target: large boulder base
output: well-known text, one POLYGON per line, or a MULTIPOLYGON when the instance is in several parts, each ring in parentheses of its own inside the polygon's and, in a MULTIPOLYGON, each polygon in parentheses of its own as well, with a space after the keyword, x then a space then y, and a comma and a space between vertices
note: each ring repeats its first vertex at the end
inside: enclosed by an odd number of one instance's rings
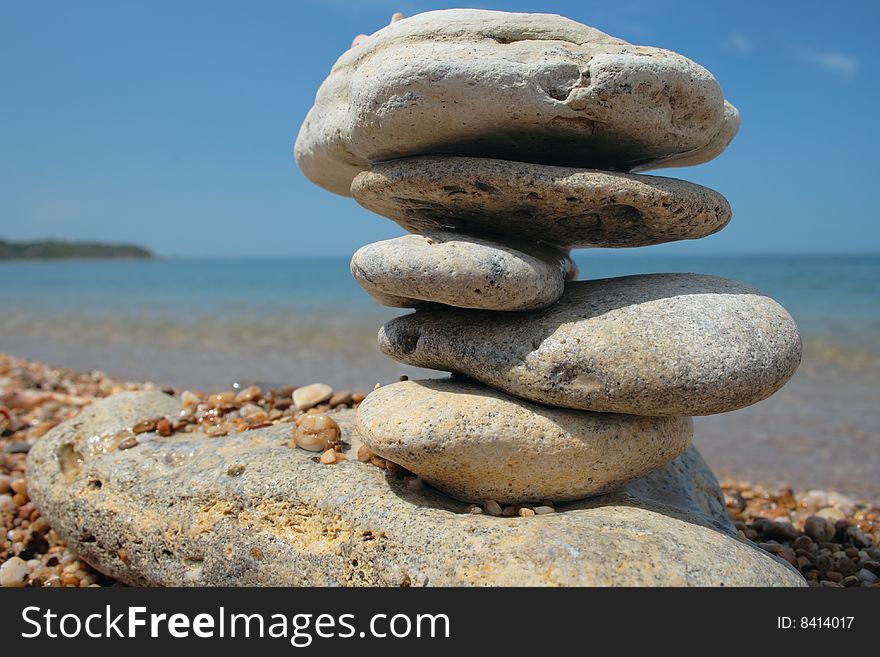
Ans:
MULTIPOLYGON (((133 585, 419 585, 689 585, 800 586, 804 580, 787 564, 733 537, 716 480, 693 448, 659 472, 609 496, 559 506, 556 514, 526 518, 502 518, 464 513, 467 506, 429 488, 415 490, 384 471, 353 459, 329 466, 314 462, 312 453, 286 447, 292 425, 286 424, 215 439, 192 433, 164 438, 142 433, 135 448, 118 450, 119 433, 145 417, 176 414, 181 407, 176 399, 156 392, 122 393, 87 407, 78 417, 60 425, 35 444, 28 457, 29 490, 33 500, 72 549, 102 572, 133 585)), ((354 452, 358 445, 351 410, 334 414, 354 452)))

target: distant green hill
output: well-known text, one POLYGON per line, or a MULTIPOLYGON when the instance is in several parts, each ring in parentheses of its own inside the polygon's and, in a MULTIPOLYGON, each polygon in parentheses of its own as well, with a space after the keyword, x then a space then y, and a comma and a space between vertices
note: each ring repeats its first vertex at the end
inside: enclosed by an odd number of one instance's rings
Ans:
POLYGON ((126 258, 147 259, 155 257, 150 251, 140 246, 124 244, 110 244, 86 242, 72 242, 57 240, 48 240, 29 242, 11 242, 0 239, 0 260, 74 259, 85 258, 108 259, 121 259, 126 258))

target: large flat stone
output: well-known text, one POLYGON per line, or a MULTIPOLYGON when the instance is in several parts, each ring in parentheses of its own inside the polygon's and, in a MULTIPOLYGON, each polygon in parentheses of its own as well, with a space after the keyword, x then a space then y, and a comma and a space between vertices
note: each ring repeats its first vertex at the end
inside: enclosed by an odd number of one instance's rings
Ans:
POLYGON ((458 307, 513 311, 536 310, 550 305, 561 296, 566 280, 576 276, 577 268, 564 251, 528 244, 512 246, 458 234, 440 231, 417 235, 408 235, 367 245, 356 251, 351 262, 352 274, 364 289, 379 302, 392 307, 417 307, 432 303, 458 307))
MULTIPOLYGON (((117 433, 141 418, 178 412, 177 400, 159 393, 122 393, 86 408, 80 416, 57 427, 34 445, 27 463, 30 496, 71 548, 102 572, 134 585, 767 585, 799 586, 805 582, 790 566, 733 537, 716 480, 693 448, 668 466, 613 495, 559 506, 556 514, 526 518, 500 518, 465 514, 465 505, 427 487, 417 491, 375 467, 353 459, 329 466, 313 462, 311 453, 286 447, 290 424, 219 438, 190 434, 165 438, 141 433, 138 446, 119 451, 117 433)), ((354 452, 360 443, 353 428, 353 410, 334 414, 354 452)))
POLYGON ((381 29, 342 55, 319 90, 297 138, 295 152, 298 165, 309 179, 335 193, 348 195, 352 178, 375 162, 421 154, 447 153, 603 169, 627 170, 682 156, 691 164, 710 159, 731 139, 739 120, 726 109, 718 82, 706 69, 677 53, 657 48, 632 45, 587 26, 556 15, 455 9, 418 14, 381 29))
POLYGON ((722 229, 731 217, 731 208, 722 195, 710 189, 684 181, 661 177, 598 171, 474 157, 426 156, 378 163, 355 178, 350 191, 363 207, 392 219, 411 232, 452 229, 464 233, 491 234, 558 245, 565 248, 586 247, 633 247, 704 237, 722 229))
POLYGON ((455 498, 477 502, 493 500, 506 504, 546 500, 562 501, 579 499, 618 489, 631 481, 662 468, 686 450, 694 430, 690 418, 603 414, 546 407, 514 398, 475 382, 446 379, 398 382, 373 391, 359 407, 357 426, 362 440, 373 452, 400 464, 455 498))
POLYGON ((462 373, 518 397, 549 405, 585 410, 643 415, 704 415, 735 410, 769 397, 788 381, 800 363, 801 340, 793 319, 778 303, 753 288, 730 280, 697 274, 652 274, 569 283, 560 301, 545 310, 527 314, 503 314, 480 311, 425 310, 391 320, 379 332, 379 344, 385 354, 410 365, 462 373))

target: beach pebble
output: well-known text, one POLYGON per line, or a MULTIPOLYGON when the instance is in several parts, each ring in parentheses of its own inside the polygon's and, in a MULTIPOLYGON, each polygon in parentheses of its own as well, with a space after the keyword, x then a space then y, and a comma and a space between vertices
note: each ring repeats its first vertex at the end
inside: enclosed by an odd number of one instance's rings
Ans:
POLYGON ((878 575, 864 568, 862 568, 856 573, 856 577, 863 582, 874 583, 878 581, 878 575))
POLYGON ((632 45, 580 23, 555 15, 454 9, 422 13, 394 23, 361 41, 339 58, 321 87, 298 135, 295 150, 298 165, 310 180, 335 193, 348 195, 352 179, 372 163, 423 154, 443 153, 605 169, 625 170, 678 161, 693 164, 715 157, 736 133, 738 114, 730 104, 726 105, 717 80, 705 69, 682 55, 658 48, 632 45))
POLYGON ((769 521, 762 527, 762 536, 766 539, 772 539, 782 541, 792 541, 798 537, 800 532, 789 523, 783 522, 769 521))
POLYGON ((439 379, 393 383, 373 392, 358 408, 358 432, 365 445, 373 452, 412 471, 436 487, 461 500, 479 502, 491 499, 503 504, 531 500, 573 500, 616 489, 669 463, 686 449, 693 433, 690 418, 601 414, 544 407, 517 399, 478 383, 439 379))
POLYGON ((483 503, 483 508, 486 513, 493 516, 501 516, 503 511, 502 508, 497 501, 493 500, 485 500, 483 503))
POLYGON ((804 522, 804 533, 818 543, 825 543, 831 540, 834 536, 835 531, 833 522, 821 516, 809 516, 804 522))
POLYGON ((379 331, 379 344, 384 354, 409 365, 461 373, 518 397, 553 406, 636 415, 702 415, 732 411, 767 398, 789 380, 800 362, 801 340, 793 319, 779 304, 751 287, 727 279, 695 274, 649 274, 569 283, 559 301, 545 310, 527 314, 504 314, 474 310, 428 309, 393 319, 379 331))
POLYGON ((329 400, 333 394, 333 390, 329 385, 321 383, 316 383, 296 388, 293 392, 292 397, 295 408, 299 411, 309 409, 321 403, 329 400))
POLYGON ((6 493, 11 490, 10 485, 12 480, 10 476, 5 474, 0 474, 0 494, 6 493))
POLYGON ((843 511, 834 507, 826 507, 819 510, 816 515, 829 520, 832 524, 841 520, 845 520, 846 517, 843 511))
POLYGON ((0 494, 0 512, 11 513, 15 511, 17 507, 15 503, 12 495, 8 494, 0 494))
POLYGON ((508 239, 539 241, 565 248, 588 247, 633 247, 703 237, 724 228, 731 216, 730 206, 721 194, 702 186, 669 178, 550 166, 513 161, 447 156, 431 156, 378 163, 352 181, 351 193, 365 208, 392 219, 412 233, 454 229, 469 234, 498 235, 508 239))
POLYGON ((351 272, 362 287, 382 304, 397 307, 415 307, 430 302, 459 307, 509 311, 519 311, 539 309, 555 302, 562 294, 566 280, 576 271, 574 264, 563 251, 531 245, 510 246, 477 238, 445 232, 433 232, 428 234, 408 235, 367 245, 357 250, 351 261, 351 272))
POLYGON ((340 426, 328 414, 320 413, 307 413, 298 419, 293 430, 293 440, 296 446, 311 451, 325 451, 341 436, 340 426))
POLYGON ((0 587, 24 587, 27 583, 29 575, 29 568, 26 561, 14 555, 0 565, 0 587))
POLYGON ((871 545, 871 541, 859 527, 854 526, 846 527, 845 533, 846 537, 856 546, 861 547, 867 547, 871 545))
POLYGON ((225 391, 209 395, 207 401, 209 405, 214 407, 229 406, 236 404, 236 393, 231 391, 225 391))
POLYGON ((251 385, 246 387, 237 393, 235 399, 236 403, 242 404, 259 400, 262 396, 262 391, 257 385, 251 385))
POLYGON ((328 404, 333 408, 343 405, 351 405, 353 396, 351 392, 345 391, 335 392, 328 401, 328 404))

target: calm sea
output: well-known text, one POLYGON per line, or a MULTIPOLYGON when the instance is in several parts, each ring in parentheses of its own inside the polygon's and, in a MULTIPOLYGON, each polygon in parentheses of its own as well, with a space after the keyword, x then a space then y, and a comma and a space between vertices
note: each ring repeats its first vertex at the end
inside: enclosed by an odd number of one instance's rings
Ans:
MULTIPOLYGON (((320 380, 339 388, 368 390, 377 382, 391 382, 402 374, 423 374, 385 359, 376 348, 375 335, 381 323, 402 311, 382 308, 370 300, 349 275, 347 258, 338 259, 94 261, 0 263, 0 351, 80 369, 102 369, 120 377, 188 387, 215 388, 237 381, 304 383, 320 380)), ((756 286, 782 303, 799 323, 805 342, 805 361, 792 382, 775 397, 743 411, 698 420, 696 441, 720 474, 775 481, 781 479, 809 486, 829 486, 880 499, 880 257, 796 257, 666 256, 606 251, 577 255, 582 279, 654 272, 698 272, 728 277, 756 286)))

